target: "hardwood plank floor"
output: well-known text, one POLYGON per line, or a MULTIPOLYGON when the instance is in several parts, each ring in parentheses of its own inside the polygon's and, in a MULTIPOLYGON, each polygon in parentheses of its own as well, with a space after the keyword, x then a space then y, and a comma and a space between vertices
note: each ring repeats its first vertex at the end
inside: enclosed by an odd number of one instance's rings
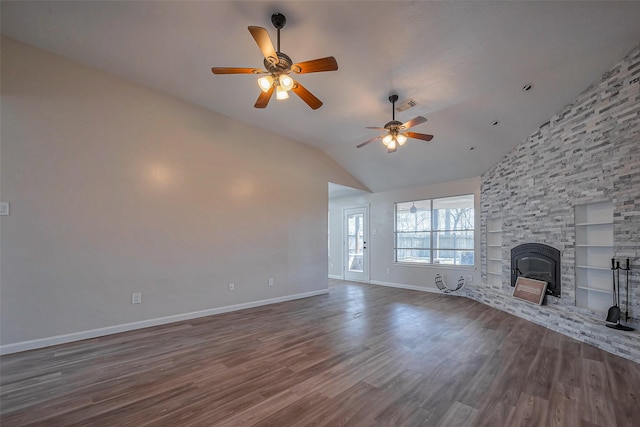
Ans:
POLYGON ((465 298, 331 280, 329 294, 0 357, 0 423, 3 427, 16 426, 383 426, 602 426, 640 426, 640 365, 602 351, 503 312, 465 298))

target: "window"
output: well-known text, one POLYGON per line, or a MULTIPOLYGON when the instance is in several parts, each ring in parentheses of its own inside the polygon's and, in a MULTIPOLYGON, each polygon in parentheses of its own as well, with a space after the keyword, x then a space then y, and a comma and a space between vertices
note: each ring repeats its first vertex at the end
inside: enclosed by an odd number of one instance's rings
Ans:
POLYGON ((428 200, 423 200, 395 203, 395 261, 403 263, 428 264, 474 265, 474 196, 474 194, 428 200))

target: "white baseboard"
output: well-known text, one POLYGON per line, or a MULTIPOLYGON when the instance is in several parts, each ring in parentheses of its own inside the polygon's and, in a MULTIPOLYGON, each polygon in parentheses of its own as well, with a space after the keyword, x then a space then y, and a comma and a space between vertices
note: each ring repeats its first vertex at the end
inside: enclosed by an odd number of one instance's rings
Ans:
POLYGON ((401 284, 389 282, 377 281, 373 280, 369 282, 371 284, 390 287, 412 290, 427 292, 436 293, 441 293, 440 289, 435 288, 423 287, 411 285, 401 284))
POLYGON ((328 275, 328 277, 329 279, 344 280, 344 277, 341 275, 330 275, 332 274, 328 275))
POLYGON ((236 311, 266 305, 283 302, 320 295, 329 293, 328 289, 321 290, 256 301, 228 306, 180 314, 134 322, 101 328, 77 332, 15 343, 0 346, 0 355, 8 354, 66 343, 124 332, 139 329, 202 317, 236 311))

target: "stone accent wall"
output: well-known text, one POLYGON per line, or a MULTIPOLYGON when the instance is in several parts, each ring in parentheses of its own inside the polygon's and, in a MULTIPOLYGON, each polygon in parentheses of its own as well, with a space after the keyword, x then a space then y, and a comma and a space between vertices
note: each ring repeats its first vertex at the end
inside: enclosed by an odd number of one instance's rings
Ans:
MULTIPOLYGON (((640 363, 640 262, 640 44, 633 51, 566 107, 482 176, 481 193, 481 262, 483 283, 471 285, 466 292, 469 297, 538 323, 552 329, 640 363), (633 332, 620 332, 604 327, 604 316, 576 306, 575 271, 575 233, 574 206, 606 200, 612 201, 614 208, 614 251, 617 259, 631 258, 631 284, 630 324, 637 329, 633 332), (510 285, 510 249, 527 242, 544 243, 561 250, 562 298, 547 297, 547 304, 540 307, 517 301, 511 296, 513 289, 510 285), (487 285, 486 229, 487 218, 502 216, 502 285, 487 285)), ((622 296, 622 308, 626 299, 622 296)))

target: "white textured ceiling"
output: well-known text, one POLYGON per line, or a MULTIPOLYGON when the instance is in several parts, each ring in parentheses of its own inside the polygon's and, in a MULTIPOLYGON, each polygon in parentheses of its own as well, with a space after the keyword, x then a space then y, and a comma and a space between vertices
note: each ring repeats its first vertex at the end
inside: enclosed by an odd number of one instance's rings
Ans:
POLYGON ((379 1, 263 2, 113 1, 69 2, 1 1, 2 34, 82 63, 117 75, 247 123, 322 149, 374 192, 478 176, 571 101, 640 42, 640 2, 431 2, 379 1), (262 67, 262 55, 247 29, 251 25, 266 27, 275 43, 276 33, 269 20, 273 12, 284 13, 288 23, 281 32, 281 50, 297 62, 333 55, 339 64, 339 71, 301 75, 298 80, 325 103, 315 112, 294 95, 287 101, 272 100, 266 110, 252 108, 259 92, 253 75, 212 75, 211 66, 262 67), (357 150, 356 145, 378 134, 365 126, 382 126, 392 118, 388 96, 396 92, 401 100, 413 98, 418 106, 395 115, 400 122, 423 114, 429 121, 412 130, 436 135, 432 142, 410 140, 395 153, 388 155, 379 141, 357 150), (526 82, 535 85, 530 93, 520 90, 526 82))

